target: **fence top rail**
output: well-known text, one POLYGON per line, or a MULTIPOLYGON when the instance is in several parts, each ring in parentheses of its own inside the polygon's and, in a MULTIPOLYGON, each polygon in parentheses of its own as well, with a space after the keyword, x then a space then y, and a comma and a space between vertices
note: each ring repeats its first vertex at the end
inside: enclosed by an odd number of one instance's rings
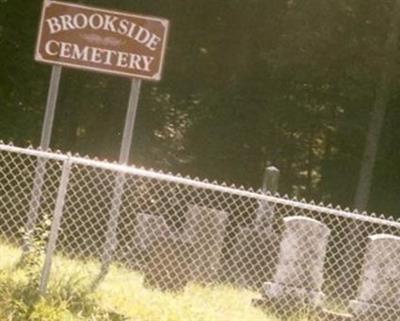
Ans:
POLYGON ((286 197, 282 197, 266 194, 261 191, 246 190, 242 188, 231 187, 197 179, 192 179, 188 177, 183 177, 130 166, 93 159, 86 157, 75 156, 70 153, 64 154, 60 152, 44 151, 30 147, 28 148, 22 148, 0 142, 0 151, 22 154, 39 158, 43 158, 48 160, 63 161, 70 160, 71 164, 75 164, 85 166, 108 170, 130 175, 138 176, 165 181, 201 189, 205 189, 217 192, 225 193, 256 199, 260 201, 267 202, 289 206, 305 210, 318 212, 345 218, 354 219, 365 222, 376 224, 384 225, 400 229, 400 221, 393 218, 379 217, 365 213, 352 212, 349 210, 344 210, 339 207, 334 208, 330 205, 325 207, 323 204, 307 203, 305 201, 293 200, 286 197))

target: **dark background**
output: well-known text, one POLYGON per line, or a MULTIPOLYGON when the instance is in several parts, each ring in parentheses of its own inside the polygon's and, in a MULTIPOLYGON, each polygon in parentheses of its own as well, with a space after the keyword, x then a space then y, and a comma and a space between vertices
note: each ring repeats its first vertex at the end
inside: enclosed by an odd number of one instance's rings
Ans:
MULTIPOLYGON (((145 0, 127 1, 86 0, 73 2, 164 17, 171 21, 170 35, 163 79, 160 83, 143 82, 131 156, 131 160, 135 165, 256 188, 260 186, 265 164, 274 164, 281 170, 280 193, 348 206, 352 206, 373 105, 383 69, 389 66, 391 81, 387 88, 385 117, 372 184, 372 190, 368 210, 400 217, 400 131, 399 58, 387 59, 384 45, 392 27, 390 23, 395 1, 335 0, 284 1, 280 0, 207 0, 197 1, 145 0)), ((47 93, 51 67, 34 62, 33 57, 42 0, 0 0, 0 138, 20 146, 38 145, 47 93)), ((74 70, 63 69, 52 144, 52 148, 116 160, 118 155, 130 84, 128 79, 74 70)))

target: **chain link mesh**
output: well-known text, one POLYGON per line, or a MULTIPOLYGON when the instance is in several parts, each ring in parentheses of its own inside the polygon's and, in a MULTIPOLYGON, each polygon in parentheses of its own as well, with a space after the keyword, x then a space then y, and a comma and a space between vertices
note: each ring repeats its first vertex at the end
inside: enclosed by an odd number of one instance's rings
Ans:
POLYGON ((24 246, 21 227, 28 229, 46 216, 52 217, 59 188, 63 162, 68 159, 71 164, 52 273, 64 272, 66 259, 73 263, 75 268, 86 275, 88 282, 97 282, 106 276, 111 263, 139 274, 144 287, 166 291, 182 291, 189 283, 211 288, 222 284, 255 294, 252 301, 237 302, 237 306, 251 306, 283 320, 298 315, 311 315, 311 320, 400 320, 400 222, 393 219, 351 212, 267 195, 261 191, 253 192, 150 171, 71 156, 0 144, 0 241, 16 247, 24 246))

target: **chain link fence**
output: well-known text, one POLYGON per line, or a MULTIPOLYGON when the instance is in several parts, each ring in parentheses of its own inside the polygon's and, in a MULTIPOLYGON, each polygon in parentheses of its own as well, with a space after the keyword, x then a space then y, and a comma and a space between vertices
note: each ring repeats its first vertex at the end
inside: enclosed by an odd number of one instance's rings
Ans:
POLYGON ((263 191, 237 189, 197 180, 73 156, 0 144, 0 241, 28 252, 30 239, 21 235, 21 227, 25 227, 29 235, 33 235, 37 224, 47 216, 52 220, 41 282, 42 291, 46 288, 48 279, 65 268, 64 261, 74 262, 76 269, 85 271, 88 281, 94 284, 106 277, 111 263, 136 272, 142 276, 143 286, 164 291, 181 291, 191 282, 210 288, 226 283, 238 290, 254 291, 254 299, 250 302, 237 302, 238 305, 251 305, 284 320, 300 313, 314 316, 309 320, 400 320, 400 222, 393 219, 351 212, 268 195, 263 191))

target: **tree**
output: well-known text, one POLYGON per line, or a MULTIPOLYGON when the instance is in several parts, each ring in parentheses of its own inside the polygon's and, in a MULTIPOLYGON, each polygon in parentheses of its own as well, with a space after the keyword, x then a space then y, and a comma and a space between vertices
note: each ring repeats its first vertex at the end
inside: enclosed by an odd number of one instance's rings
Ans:
POLYGON ((366 209, 368 203, 371 187, 374 169, 376 161, 378 146, 381 135, 388 102, 390 95, 390 91, 396 66, 396 56, 398 52, 398 42, 400 27, 400 1, 395 0, 393 12, 390 27, 384 49, 382 63, 382 70, 379 83, 376 90, 376 95, 370 117, 369 127, 366 139, 365 148, 361 165, 354 203, 354 207, 362 211, 366 209))

